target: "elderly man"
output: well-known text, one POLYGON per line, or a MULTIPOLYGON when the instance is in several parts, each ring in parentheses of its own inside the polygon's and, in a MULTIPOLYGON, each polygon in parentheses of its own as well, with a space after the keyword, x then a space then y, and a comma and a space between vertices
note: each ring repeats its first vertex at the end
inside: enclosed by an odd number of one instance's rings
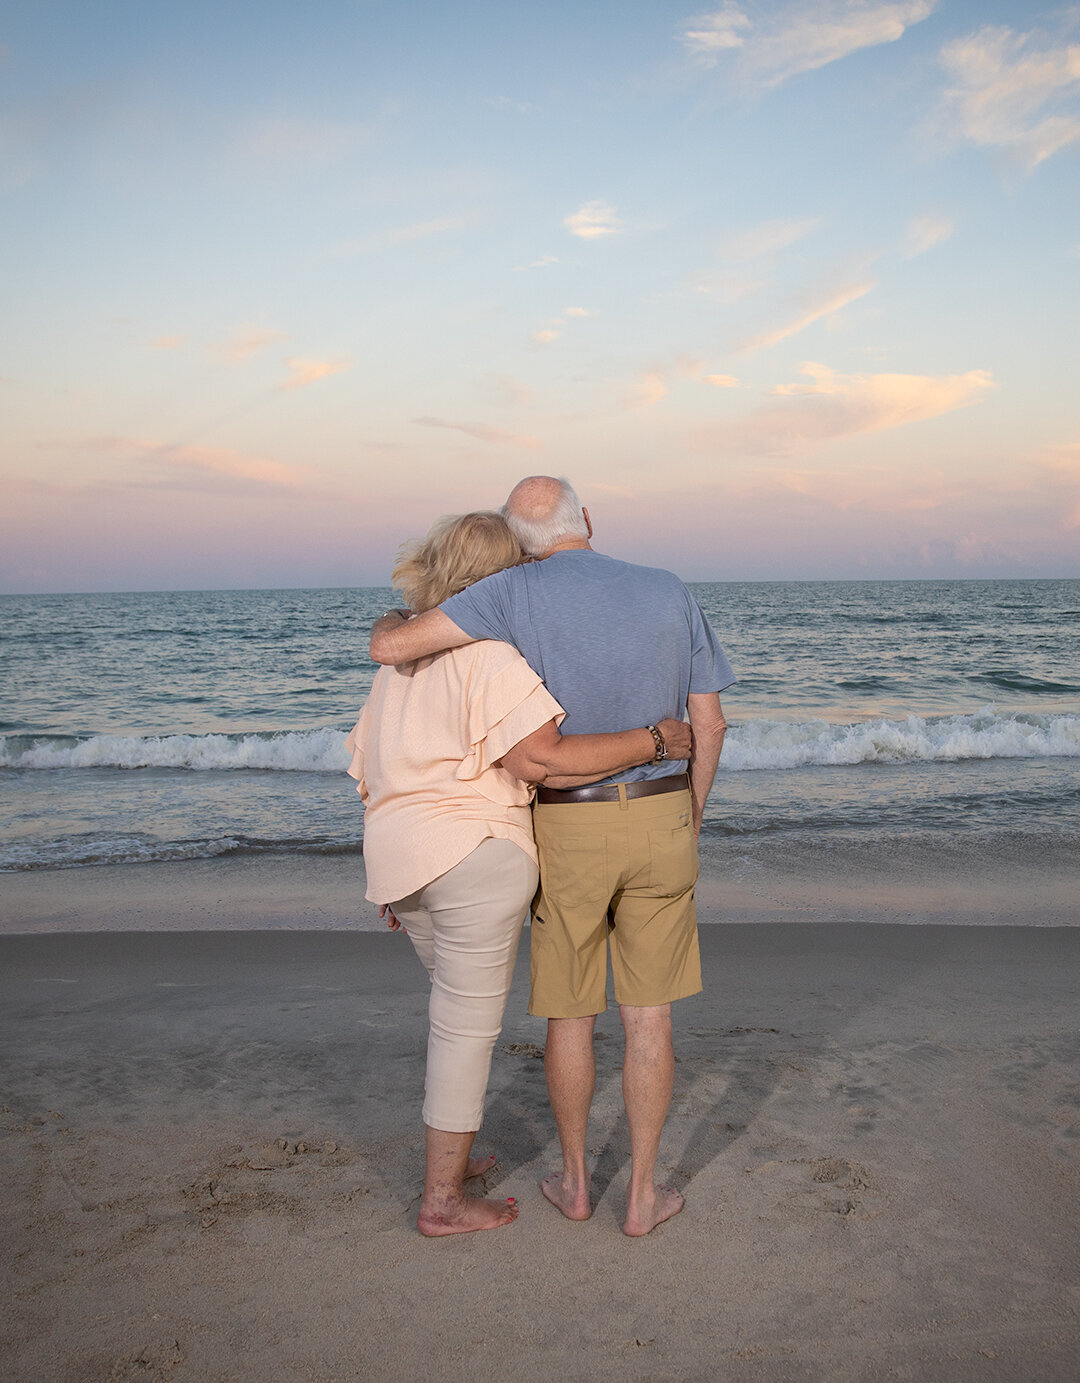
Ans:
POLYGON ((517 647, 565 710, 564 733, 616 731, 688 714, 694 740, 689 777, 669 761, 659 731, 655 761, 593 786, 569 790, 539 788, 533 815, 542 879, 533 905, 530 1012, 548 1018, 545 1073, 564 1162, 541 1183, 543 1192, 569 1219, 585 1220, 591 1213, 586 1155, 588 1118, 595 1089, 593 1034, 596 1015, 605 1010, 609 937, 615 992, 626 1040, 622 1087, 633 1151, 624 1232, 642 1236, 683 1208, 679 1191, 655 1182, 655 1166, 674 1081, 670 1002, 701 991, 694 891, 698 870, 696 840, 726 731, 718 694, 735 680, 723 651, 690 593, 672 573, 614 560, 592 550, 590 517, 567 482, 539 475, 519 482, 503 508, 508 524, 533 562, 493 575, 412 620, 393 611, 376 622, 370 652, 377 662, 397 664, 478 639, 500 639, 517 647))

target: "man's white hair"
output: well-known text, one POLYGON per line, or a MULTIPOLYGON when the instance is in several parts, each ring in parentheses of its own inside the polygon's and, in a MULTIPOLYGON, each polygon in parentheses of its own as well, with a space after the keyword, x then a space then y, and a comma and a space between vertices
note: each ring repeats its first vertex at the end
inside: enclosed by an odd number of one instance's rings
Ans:
POLYGON ((570 538, 589 538, 589 530, 581 502, 573 488, 565 478, 543 477, 528 477, 517 485, 501 511, 511 531, 527 555, 537 558, 546 555, 561 541, 570 538), (550 492, 551 502, 515 503, 515 497, 520 489, 527 495, 530 489, 541 490, 540 484, 535 482, 544 482, 543 489, 550 492), (522 513, 521 508, 527 508, 529 513, 522 513))

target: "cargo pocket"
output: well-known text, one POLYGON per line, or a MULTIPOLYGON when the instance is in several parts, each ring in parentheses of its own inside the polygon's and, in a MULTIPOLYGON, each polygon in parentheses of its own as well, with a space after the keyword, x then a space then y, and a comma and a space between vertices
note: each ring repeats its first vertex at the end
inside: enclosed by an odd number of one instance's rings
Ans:
POLYGON ((650 829, 649 834, 650 864, 650 891, 657 897, 677 897, 692 888, 698 877, 699 865, 696 839, 691 821, 672 829, 650 829))

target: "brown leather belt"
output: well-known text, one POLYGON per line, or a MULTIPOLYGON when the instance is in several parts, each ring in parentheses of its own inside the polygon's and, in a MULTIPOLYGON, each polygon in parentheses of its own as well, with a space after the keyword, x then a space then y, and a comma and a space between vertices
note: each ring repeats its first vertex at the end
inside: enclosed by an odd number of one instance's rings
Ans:
POLYGON ((624 789, 626 799, 663 794, 689 789, 688 776, 684 773, 656 779, 632 782, 620 785, 588 786, 571 790, 559 790, 538 786, 536 793, 536 803, 546 805, 564 803, 591 802, 614 802, 620 800, 620 786, 624 789))

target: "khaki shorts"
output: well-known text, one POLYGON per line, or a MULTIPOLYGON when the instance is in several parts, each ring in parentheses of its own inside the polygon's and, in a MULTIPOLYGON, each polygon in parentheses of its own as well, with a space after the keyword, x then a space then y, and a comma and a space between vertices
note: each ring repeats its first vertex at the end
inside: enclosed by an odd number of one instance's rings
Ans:
POLYGON ((537 804, 532 815, 540 862, 540 887, 532 905, 530 1014, 561 1019, 593 1015, 606 1010, 607 944, 610 937, 615 999, 621 1005, 652 1007, 700 992, 701 980, 694 889, 699 874, 689 790, 613 802, 537 804))

